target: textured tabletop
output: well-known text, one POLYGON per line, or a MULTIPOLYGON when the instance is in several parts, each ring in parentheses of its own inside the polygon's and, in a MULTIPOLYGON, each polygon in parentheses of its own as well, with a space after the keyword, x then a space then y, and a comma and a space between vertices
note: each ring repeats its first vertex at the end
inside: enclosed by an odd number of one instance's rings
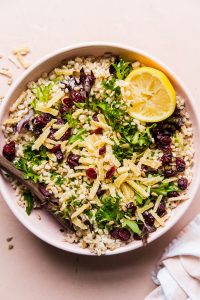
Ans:
MULTIPOLYGON (((48 52, 73 43, 96 40, 118 42, 143 49, 156 56, 167 64, 185 81, 195 97, 196 101, 200 101, 200 86, 199 81, 200 57, 200 0, 170 0, 166 1, 156 0, 126 0, 122 1, 110 0, 79 0, 75 1, 63 0, 28 0, 5 1, 0 0, 0 35, 1 39, 0 52, 4 57, 0 61, 0 68, 5 67, 11 68, 16 78, 23 71, 18 69, 7 60, 13 48, 25 45, 31 47, 31 53, 26 57, 33 62, 48 52)), ((164 248, 168 243, 188 221, 200 211, 199 199, 197 196, 191 207, 178 224, 160 239, 144 248, 124 255, 109 257, 85 257, 63 252, 48 245, 38 239, 22 226, 8 208, 3 199, 0 199, 0 300, 36 300, 72 299, 81 300, 100 300, 115 299, 138 300, 142 299, 152 290, 154 286, 151 280, 151 273, 164 248), (5 240, 10 236, 15 238, 9 243, 5 240), (9 244, 15 245, 12 250, 7 249, 9 244)), ((0 76, 0 96, 4 95, 8 89, 7 80, 0 76)))

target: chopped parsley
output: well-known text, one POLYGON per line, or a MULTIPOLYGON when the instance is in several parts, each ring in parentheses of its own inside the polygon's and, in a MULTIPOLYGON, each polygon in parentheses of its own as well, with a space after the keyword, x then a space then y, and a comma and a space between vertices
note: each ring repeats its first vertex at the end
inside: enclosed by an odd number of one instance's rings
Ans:
POLYGON ((63 119, 67 121, 70 127, 76 127, 78 124, 78 120, 74 119, 71 113, 66 113, 63 115, 63 119))
POLYGON ((64 182, 64 178, 62 176, 55 172, 52 172, 51 175, 51 179, 54 180, 55 180, 55 184, 59 185, 60 187, 64 182))
POLYGON ((120 209, 119 206, 120 199, 118 196, 114 198, 115 197, 108 196, 103 200, 103 204, 97 211, 95 215, 96 220, 99 226, 101 227, 105 227, 106 223, 111 222, 109 221, 114 221, 114 223, 118 223, 119 221, 122 217, 123 213, 120 209))
POLYGON ((71 144, 78 140, 83 141, 83 137, 82 137, 85 132, 86 134, 86 130, 82 128, 83 129, 78 129, 76 134, 71 136, 68 141, 69 144, 71 144))
POLYGON ((18 169, 24 172, 24 178, 28 180, 29 179, 35 181, 33 182, 38 182, 39 180, 39 175, 38 175, 33 171, 33 167, 34 165, 38 165, 44 160, 48 160, 47 151, 46 147, 42 146, 40 147, 39 151, 35 150, 32 150, 32 146, 30 143, 29 145, 25 145, 23 151, 24 149, 24 157, 22 157, 16 160, 14 163, 17 169, 18 169))
POLYGON ((151 131, 155 126, 154 124, 150 126, 147 127, 144 132, 142 132, 138 131, 137 126, 130 123, 127 125, 119 125, 116 129, 116 131, 120 133, 121 137, 119 145, 114 144, 113 149, 114 153, 118 160, 122 162, 124 158, 129 159, 132 157, 133 152, 142 151, 146 149, 150 146, 152 142, 152 138, 151 131), (121 146, 123 145, 126 144, 126 149, 121 146))
POLYGON ((117 78, 117 79, 122 80, 124 80, 132 70, 133 69, 132 67, 132 63, 128 61, 126 61, 122 58, 118 58, 120 59, 115 62, 117 63, 113 63, 112 66, 113 66, 115 70, 115 74, 117 78))

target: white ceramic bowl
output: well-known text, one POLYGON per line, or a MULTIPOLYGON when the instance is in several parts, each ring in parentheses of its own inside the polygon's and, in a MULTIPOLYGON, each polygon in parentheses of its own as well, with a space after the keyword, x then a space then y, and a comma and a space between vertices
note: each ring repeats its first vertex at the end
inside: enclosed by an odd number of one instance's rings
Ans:
MULTIPOLYGON (((62 60, 69 59, 79 56, 83 56, 92 55, 97 56, 102 55, 106 52, 110 52, 116 55, 121 55, 126 58, 132 60, 139 60, 146 65, 160 69, 168 76, 178 93, 182 95, 185 99, 187 108, 190 114, 193 125, 195 150, 194 175, 200 170, 200 160, 198 148, 197 148, 200 143, 199 129, 198 110, 197 104, 186 87, 174 73, 162 63, 148 54, 140 50, 126 46, 117 44, 109 43, 93 42, 95 43, 85 43, 64 48, 54 52, 42 58, 28 69, 12 86, 1 107, 0 116, 0 124, 7 117, 9 107, 26 87, 27 83, 40 77, 42 72, 51 70, 61 63, 62 60)), ((0 176, 0 189, 3 197, 14 214, 22 224, 38 237, 48 243, 63 250, 75 253, 87 255, 91 255, 91 253, 86 249, 79 248, 76 244, 70 244, 62 241, 63 239, 63 235, 59 230, 60 226, 46 212, 42 210, 39 212, 41 216, 40 222, 37 217, 38 211, 33 211, 29 217, 23 208, 19 207, 15 193, 9 183, 4 180, 2 176, 0 176)), ((150 235, 149 242, 155 240, 169 230, 181 217, 186 211, 194 198, 198 188, 200 180, 200 176, 194 176, 189 189, 189 193, 190 199, 181 203, 177 208, 173 210, 170 219, 166 222, 166 226, 164 228, 160 228, 150 235)), ((123 253, 143 246, 140 241, 135 241, 113 251, 107 251, 107 255, 123 253)), ((2 132, 0 132, 1 136, 0 148, 2 149, 4 142, 4 138, 2 132)))

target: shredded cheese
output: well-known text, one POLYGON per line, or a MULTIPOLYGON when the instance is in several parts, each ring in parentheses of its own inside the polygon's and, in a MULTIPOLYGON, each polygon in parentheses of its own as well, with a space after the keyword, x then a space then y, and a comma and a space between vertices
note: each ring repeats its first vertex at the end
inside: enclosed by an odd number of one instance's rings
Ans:
POLYGON ((137 210, 141 215, 144 211, 148 210, 154 206, 154 204, 153 203, 149 203, 149 204, 144 206, 141 208, 137 208, 137 210))
POLYGON ((161 201, 163 197, 163 195, 159 195, 154 206, 153 211, 156 212, 161 201))
POLYGON ((40 146, 45 142, 47 138, 50 133, 50 131, 52 124, 56 122, 56 119, 52 119, 43 129, 43 131, 41 135, 37 138, 32 147, 32 150, 39 150, 40 146))
POLYGON ((131 169, 128 167, 120 167, 119 169, 118 167, 118 171, 117 169, 118 174, 122 174, 127 172, 131 169))
POLYGON ((113 184, 109 184, 109 188, 110 194, 112 197, 116 197, 116 190, 113 184))
POLYGON ((39 150, 40 146, 43 144, 50 133, 50 128, 46 128, 46 130, 42 132, 42 134, 37 138, 32 147, 32 150, 39 150))
POLYGON ((173 197, 168 198, 168 201, 172 202, 173 201, 185 200, 189 199, 189 196, 185 195, 179 195, 181 196, 173 197))
POLYGON ((145 165, 152 167, 151 168, 157 169, 163 164, 161 163, 163 162, 149 159, 141 159, 141 160, 140 162, 145 165))
POLYGON ((77 218, 73 218, 75 219, 72 219, 72 223, 76 226, 82 229, 82 230, 86 230, 87 228, 88 227, 77 218))
POLYGON ((67 122, 66 124, 62 126, 59 130, 56 130, 58 131, 54 133, 54 136, 56 140, 60 140, 61 138, 69 128, 69 124, 67 122))
POLYGON ((161 176, 157 176, 155 177, 147 178, 143 178, 141 177, 137 179, 140 181, 145 185, 151 186, 157 183, 162 181, 163 179, 163 177, 161 176))
POLYGON ((100 181, 104 180, 105 175, 104 174, 103 161, 102 160, 98 160, 97 164, 98 172, 98 177, 100 181))
POLYGON ((134 195, 134 191, 128 184, 124 183, 123 183, 120 188, 121 188, 121 190, 125 198, 129 201, 131 199, 133 199, 134 195))
POLYGON ((0 74, 5 76, 9 78, 12 78, 12 73, 8 70, 4 69, 0 69, 0 74))
POLYGON ((89 203, 85 204, 84 204, 79 208, 71 215, 71 219, 73 219, 80 215, 83 211, 87 209, 90 205, 89 203))
POLYGON ((6 120, 3 124, 6 125, 18 123, 21 119, 20 117, 15 117, 17 118, 11 118, 6 120))
POLYGON ((59 90, 52 98, 52 99, 48 101, 46 105, 48 106, 46 107, 51 107, 57 103, 64 95, 64 92, 61 90, 59 90))
POLYGON ((119 188, 123 182, 125 182, 129 175, 128 173, 124 173, 119 176, 117 178, 114 183, 117 189, 118 188, 119 188))
POLYGON ((94 200, 93 199, 95 196, 98 189, 100 185, 100 183, 99 179, 96 179, 93 184, 92 189, 91 187, 88 199, 90 200, 94 200))
POLYGON ((22 93, 19 97, 14 103, 11 107, 10 110, 10 112, 14 112, 16 109, 21 103, 24 99, 26 95, 25 91, 24 93, 23 91, 22 93))
POLYGON ((162 218, 161 218, 152 210, 149 211, 155 219, 160 225, 164 227, 165 225, 165 223, 162 218))
POLYGON ((57 76, 58 75, 62 75, 69 76, 73 74, 73 71, 69 69, 67 69, 55 68, 55 70, 54 70, 57 76))
POLYGON ((132 187, 134 187, 132 188, 142 196, 145 198, 147 198, 149 195, 149 193, 143 188, 138 184, 132 180, 127 180, 126 182, 132 187))
POLYGON ((36 110, 41 112, 48 113, 54 116, 57 116, 58 114, 58 110, 48 107, 47 108, 44 104, 40 103, 37 103, 36 108, 36 110))
POLYGON ((134 161, 130 161, 129 164, 130 169, 133 173, 135 176, 140 176, 141 172, 139 168, 132 162, 134 161))

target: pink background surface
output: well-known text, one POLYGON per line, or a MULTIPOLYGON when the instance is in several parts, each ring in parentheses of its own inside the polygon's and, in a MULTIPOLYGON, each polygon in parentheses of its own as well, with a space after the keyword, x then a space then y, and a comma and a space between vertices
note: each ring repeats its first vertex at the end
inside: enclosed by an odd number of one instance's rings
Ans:
MULTIPOLYGON (((53 0, 49 1, 29 0, 4 1, 0 0, 0 35, 1 39, 0 52, 4 57, 0 62, 0 67, 10 67, 17 76, 22 71, 15 68, 6 58, 14 47, 28 45, 32 51, 26 59, 34 61, 50 51, 73 43, 98 40, 125 43, 145 50, 156 56, 167 64, 187 83, 197 101, 199 101, 200 91, 199 81, 200 59, 200 44, 199 40, 200 32, 200 2, 196 0, 170 0, 166 1, 154 0, 131 0, 117 1, 95 0, 75 1, 53 0)), ((183 226, 200 211, 199 194, 194 201, 187 213, 175 227, 161 238, 144 248, 127 254, 110 257, 85 257, 63 252, 48 245, 36 238, 21 225, 9 210, 3 199, 0 198, 0 299, 6 300, 65 299, 89 300, 120 299, 143 299, 152 290, 154 286, 151 280, 151 273, 164 248, 183 226), (7 236, 13 236, 14 249, 9 251, 6 240, 7 236)), ((5 78, 0 77, 0 96, 5 94, 8 89, 5 78)))

